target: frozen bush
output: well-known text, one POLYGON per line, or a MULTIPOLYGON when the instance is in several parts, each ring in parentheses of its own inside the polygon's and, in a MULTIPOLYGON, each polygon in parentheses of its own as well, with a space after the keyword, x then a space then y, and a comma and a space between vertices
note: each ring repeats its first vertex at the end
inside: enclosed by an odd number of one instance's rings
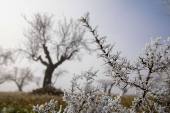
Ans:
MULTIPOLYGON (((104 95, 100 96, 97 95, 101 88, 99 87, 93 89, 90 87, 94 80, 94 76, 96 76, 97 72, 90 70, 81 74, 81 75, 74 76, 72 82, 71 80, 72 85, 71 92, 64 92, 63 100, 68 104, 64 109, 64 113, 112 113, 116 112, 125 113, 148 112, 155 113, 162 113, 170 111, 169 107, 170 101, 170 48, 169 41, 170 43, 170 38, 167 39, 167 41, 164 41, 164 46, 159 42, 162 38, 151 39, 151 43, 147 43, 144 48, 142 52, 138 55, 137 59, 133 64, 124 57, 121 56, 121 52, 117 52, 115 55, 112 51, 114 44, 105 45, 106 37, 99 38, 97 31, 97 26, 94 30, 89 24, 89 12, 85 16, 79 19, 84 25, 92 34, 94 38, 93 42, 98 44, 97 50, 101 50, 101 53, 97 55, 104 60, 106 65, 110 67, 107 72, 115 83, 115 85, 122 89, 122 92, 113 99, 111 96, 104 95), (122 95, 126 92, 129 87, 136 88, 137 97, 135 97, 131 107, 127 108, 121 105, 121 99, 122 95), (83 79, 83 77, 86 81, 82 87, 77 83, 79 79, 83 79), (160 85, 156 80, 156 76, 160 76, 163 79, 160 85), (136 74, 135 79, 130 78, 130 74, 136 74), (73 93, 78 89, 79 93, 73 93)), ((41 112, 38 108, 42 108, 38 105, 36 111, 41 112)), ((41 111, 46 112, 45 107, 41 111)), ((61 112, 61 108, 59 112, 61 112)))

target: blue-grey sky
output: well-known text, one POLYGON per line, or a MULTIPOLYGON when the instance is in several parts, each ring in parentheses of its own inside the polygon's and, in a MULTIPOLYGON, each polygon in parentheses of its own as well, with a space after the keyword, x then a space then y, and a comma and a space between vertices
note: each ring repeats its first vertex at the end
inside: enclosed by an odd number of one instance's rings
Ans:
MULTIPOLYGON (((122 51, 122 56, 127 56, 127 58, 131 60, 135 60, 137 54, 145 47, 145 43, 149 43, 151 37, 153 38, 162 37, 162 42, 167 39, 170 35, 170 16, 165 16, 168 11, 170 12, 166 6, 162 4, 164 0, 14 0, 5 0, 0 2, 0 46, 6 49, 9 48, 16 48, 20 40, 24 40, 23 32, 23 28, 28 26, 25 21, 20 14, 25 14, 29 19, 34 14, 38 12, 45 13, 53 14, 56 20, 63 19, 63 15, 68 18, 78 19, 82 16, 88 11, 90 14, 90 22, 93 27, 97 25, 99 26, 98 30, 99 36, 107 36, 107 43, 112 43, 116 42, 116 45, 113 50, 116 51, 122 51)), ((96 59, 96 55, 95 53, 92 55, 84 55, 82 58, 82 62, 77 61, 71 62, 67 61, 60 67, 68 70, 70 72, 68 74, 58 79, 56 86, 57 88, 68 89, 69 87, 69 82, 74 74, 80 74, 81 71, 84 71, 94 67, 94 71, 95 70, 99 69, 99 75, 102 79, 102 75, 105 78, 102 74, 103 70, 101 66, 102 64, 102 59, 96 59)), ((26 66, 30 66, 33 70, 37 70, 34 75, 38 76, 43 75, 42 70, 46 67, 44 67, 39 63, 28 64, 24 62, 20 62, 14 65, 26 66)), ((0 85, 0 91, 15 91, 18 89, 13 82, 0 85)), ((36 85, 32 83, 32 84, 26 87, 23 91, 31 91, 31 89, 36 88, 36 85)), ((89 34, 86 36, 89 38, 94 38, 89 34)), ((117 89, 113 91, 117 94, 117 89)))

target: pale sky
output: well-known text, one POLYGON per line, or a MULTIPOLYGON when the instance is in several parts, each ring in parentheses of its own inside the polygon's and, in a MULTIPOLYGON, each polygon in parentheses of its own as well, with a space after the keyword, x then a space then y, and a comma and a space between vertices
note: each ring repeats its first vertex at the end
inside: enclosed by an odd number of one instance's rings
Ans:
MULTIPOLYGON (((130 60, 135 60, 137 54, 145 47, 145 43, 149 43, 151 37, 153 38, 162 37, 162 42, 167 39, 170 35, 170 17, 166 16, 168 9, 166 6, 162 5, 163 0, 100 0, 4 0, 0 2, 0 46, 5 49, 17 47, 20 41, 24 40, 23 31, 24 28, 27 28, 27 24, 21 15, 23 14, 30 18, 34 14, 38 12, 43 13, 53 14, 56 20, 63 19, 64 16, 68 18, 78 19, 82 16, 88 11, 90 14, 90 22, 93 27, 99 25, 98 32, 100 36, 107 36, 107 43, 112 43, 116 42, 116 45, 113 50, 116 51, 122 51, 122 56, 126 56, 130 60)), ((64 62, 59 68, 67 69, 69 72, 67 75, 60 77, 55 85, 57 88, 68 89, 70 84, 69 82, 73 76, 73 74, 79 74, 82 72, 94 67, 94 70, 99 70, 98 74, 100 78, 106 78, 102 73, 104 70, 102 66, 102 59, 97 59, 95 52, 93 55, 85 54, 82 58, 82 62, 76 61, 72 62, 68 61, 64 62)), ((35 73, 35 76, 43 76, 42 70, 45 69, 39 62, 31 63, 33 64, 27 63, 23 61, 16 64, 14 64, 22 67, 30 66, 35 73)), ((16 91, 17 89, 16 84, 12 83, 5 83, 0 85, 0 91, 16 91)), ((24 91, 30 91, 38 87, 33 83, 25 87, 24 91)), ((94 38, 89 34, 86 36, 89 38, 94 38)), ((116 89, 112 91, 117 94, 118 90, 116 89)))

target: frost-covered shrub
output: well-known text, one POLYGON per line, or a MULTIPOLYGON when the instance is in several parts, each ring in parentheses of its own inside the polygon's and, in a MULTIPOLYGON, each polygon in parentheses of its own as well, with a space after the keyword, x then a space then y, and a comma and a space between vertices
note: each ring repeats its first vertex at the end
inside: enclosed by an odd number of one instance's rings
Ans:
MULTIPOLYGON (((87 113, 85 112, 92 113, 97 113, 101 112, 104 113, 108 111, 112 111, 113 112, 117 110, 117 109, 126 110, 120 105, 121 99, 119 98, 123 95, 124 91, 113 100, 112 97, 110 97, 105 95, 99 96, 95 94, 99 93, 101 88, 100 87, 92 88, 91 89, 91 84, 92 84, 97 73, 97 71, 95 71, 89 70, 89 71, 81 73, 81 75, 74 76, 71 82, 72 83, 71 87, 70 92, 64 92, 63 101, 64 101, 69 105, 64 109, 64 113, 80 113, 78 112, 87 113), (78 81, 81 79, 85 79, 85 81, 82 87, 79 83, 78 85, 78 81), (76 92, 78 89, 79 93, 76 92)), ((55 104, 53 99, 49 104, 46 103, 45 105, 37 106, 35 106, 33 110, 36 111, 40 112, 38 113, 50 111, 55 113, 54 108, 55 104), (48 106, 48 107, 45 106, 49 105, 48 106)), ((59 112, 56 113, 60 113, 61 112, 61 108, 59 112)))
MULTIPOLYGON (((55 109, 54 110, 55 106, 55 103, 56 105, 57 101, 52 100, 48 103, 43 104, 45 105, 42 105, 38 106, 40 105, 34 106, 33 107, 33 111, 37 111, 39 113, 45 113, 49 112, 56 113, 56 111, 54 111, 55 109)), ((60 113, 62 111, 57 112, 60 113)))
MULTIPOLYGON (((151 39, 151 43, 146 44, 146 45, 142 52, 138 55, 137 59, 133 64, 124 57, 120 56, 121 52, 117 52, 115 55, 112 51, 114 44, 112 46, 111 44, 107 45, 105 44, 106 40, 106 37, 99 38, 97 31, 97 26, 94 30, 89 24, 89 12, 79 20, 83 22, 85 27, 89 29, 94 38, 92 42, 97 43, 98 46, 96 50, 100 50, 102 52, 97 55, 105 61, 105 65, 109 65, 109 69, 107 71, 108 75, 112 78, 115 83, 115 85, 122 89, 122 92, 118 96, 113 99, 109 96, 105 95, 99 96, 97 94, 101 88, 99 87, 93 89, 90 87, 94 80, 94 76, 96 76, 97 72, 90 70, 81 74, 81 75, 74 76, 71 82, 72 83, 72 87, 70 92, 64 92, 63 100, 69 105, 64 109, 64 113, 112 113, 116 112, 125 113, 148 112, 155 112, 162 113, 170 111, 169 107, 170 101, 170 47, 169 42, 170 44, 170 38, 166 39, 168 40, 163 42, 166 45, 161 45, 159 41, 162 38, 151 39), (126 92, 129 87, 136 88, 137 97, 135 97, 131 107, 127 108, 121 105, 121 99, 122 95, 126 92), (78 84, 79 79, 83 79, 84 77, 86 81, 82 86, 78 84), (162 77, 162 81, 160 85, 156 80, 157 75, 158 76, 162 77), (131 79, 130 74, 136 74, 135 79, 131 79), (80 93, 74 93, 77 89, 80 93)), ((45 112, 51 109, 53 113, 56 111, 53 111, 53 107, 50 106, 46 108, 38 106, 33 110, 40 112, 45 112)), ((61 108, 60 110, 58 113, 61 113, 61 108)))

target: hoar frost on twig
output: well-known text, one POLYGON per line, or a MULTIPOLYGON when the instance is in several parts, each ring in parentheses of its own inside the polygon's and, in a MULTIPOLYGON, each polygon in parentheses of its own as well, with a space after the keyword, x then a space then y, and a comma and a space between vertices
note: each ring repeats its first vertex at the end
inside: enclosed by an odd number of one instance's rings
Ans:
MULTIPOLYGON (((159 41, 162 38, 152 39, 151 38, 151 43, 146 45, 142 52, 138 57, 136 62, 132 65, 125 57, 121 57, 120 54, 122 53, 118 52, 115 54, 111 53, 114 45, 105 45, 106 39, 106 37, 97 38, 99 37, 97 30, 97 26, 94 30, 89 24, 89 14, 88 12, 85 16, 80 19, 81 22, 83 22, 85 27, 89 29, 89 31, 92 32, 93 37, 94 35, 95 40, 94 42, 98 44, 98 49, 102 51, 102 54, 98 54, 105 62, 106 65, 107 63, 110 67, 110 71, 114 74, 110 75, 116 80, 116 85, 122 87, 122 90, 123 89, 128 86, 137 88, 136 89, 136 91, 138 95, 138 97, 134 100, 132 108, 135 113, 139 110, 145 110, 145 106, 146 102, 150 102, 150 104, 152 104, 150 100, 148 99, 149 95, 149 94, 153 94, 150 92, 156 92, 151 86, 153 86, 153 80, 154 76, 153 76, 155 73, 161 76, 165 76, 169 76, 170 57, 170 45, 167 43, 170 42, 170 38, 168 38, 166 42, 164 40, 165 46, 161 48, 158 47, 161 45, 159 41), (126 75, 131 74, 131 72, 138 74, 135 80, 130 80, 128 76, 126 75), (146 76, 143 76, 141 71, 143 71, 143 70, 147 71, 147 72, 146 76), (119 83, 124 83, 123 87, 119 85, 121 84, 119 83)), ((169 83, 164 81, 163 83, 166 84, 166 88, 161 89, 160 88, 158 92, 162 92, 161 94, 165 94, 161 90, 167 89, 170 90, 169 83)), ((169 104, 170 103, 166 104, 166 107, 161 105, 165 109, 169 104)), ((151 113, 152 108, 151 110, 149 110, 151 113)), ((147 110, 150 109, 149 107, 147 110)), ((166 97, 167 96, 163 97, 166 98, 166 97)))
POLYGON ((121 52, 117 52, 116 54, 112 53, 112 48, 113 50, 114 45, 105 45, 106 37, 99 38, 97 31, 97 26, 94 30, 89 24, 89 12, 85 16, 78 20, 83 22, 85 27, 89 29, 92 34, 94 38, 94 42, 98 44, 97 50, 101 50, 102 53, 97 55, 105 61, 105 65, 109 65, 108 73, 112 73, 110 75, 117 86, 123 90, 118 96, 113 99, 111 96, 102 95, 101 97, 96 94, 100 91, 100 86, 95 89, 90 88, 90 87, 94 80, 93 77, 96 76, 97 71, 93 72, 92 70, 85 72, 80 75, 74 76, 71 82, 72 85, 71 92, 64 92, 63 100, 69 105, 64 109, 64 113, 112 113, 116 112, 125 113, 148 112, 164 113, 169 111, 170 97, 170 75, 169 77, 170 69, 170 38, 167 39, 167 41, 164 41, 165 46, 162 46, 159 42, 161 38, 151 39, 151 43, 146 44, 144 49, 138 56, 136 61, 132 64, 128 61, 126 57, 120 57, 121 52), (132 87, 136 88, 136 93, 138 96, 134 98, 131 108, 127 108, 121 105, 121 99, 122 95, 126 92, 127 87, 132 87), (154 75, 158 75, 163 78, 162 84, 158 84, 156 80, 155 81, 156 76, 154 75), (86 78, 86 80, 82 88, 78 83, 77 83, 79 79, 86 78), (129 77, 131 73, 136 74, 134 81, 129 77), (78 89, 79 93, 73 93, 78 89), (143 73, 145 70, 146 74, 143 73))

